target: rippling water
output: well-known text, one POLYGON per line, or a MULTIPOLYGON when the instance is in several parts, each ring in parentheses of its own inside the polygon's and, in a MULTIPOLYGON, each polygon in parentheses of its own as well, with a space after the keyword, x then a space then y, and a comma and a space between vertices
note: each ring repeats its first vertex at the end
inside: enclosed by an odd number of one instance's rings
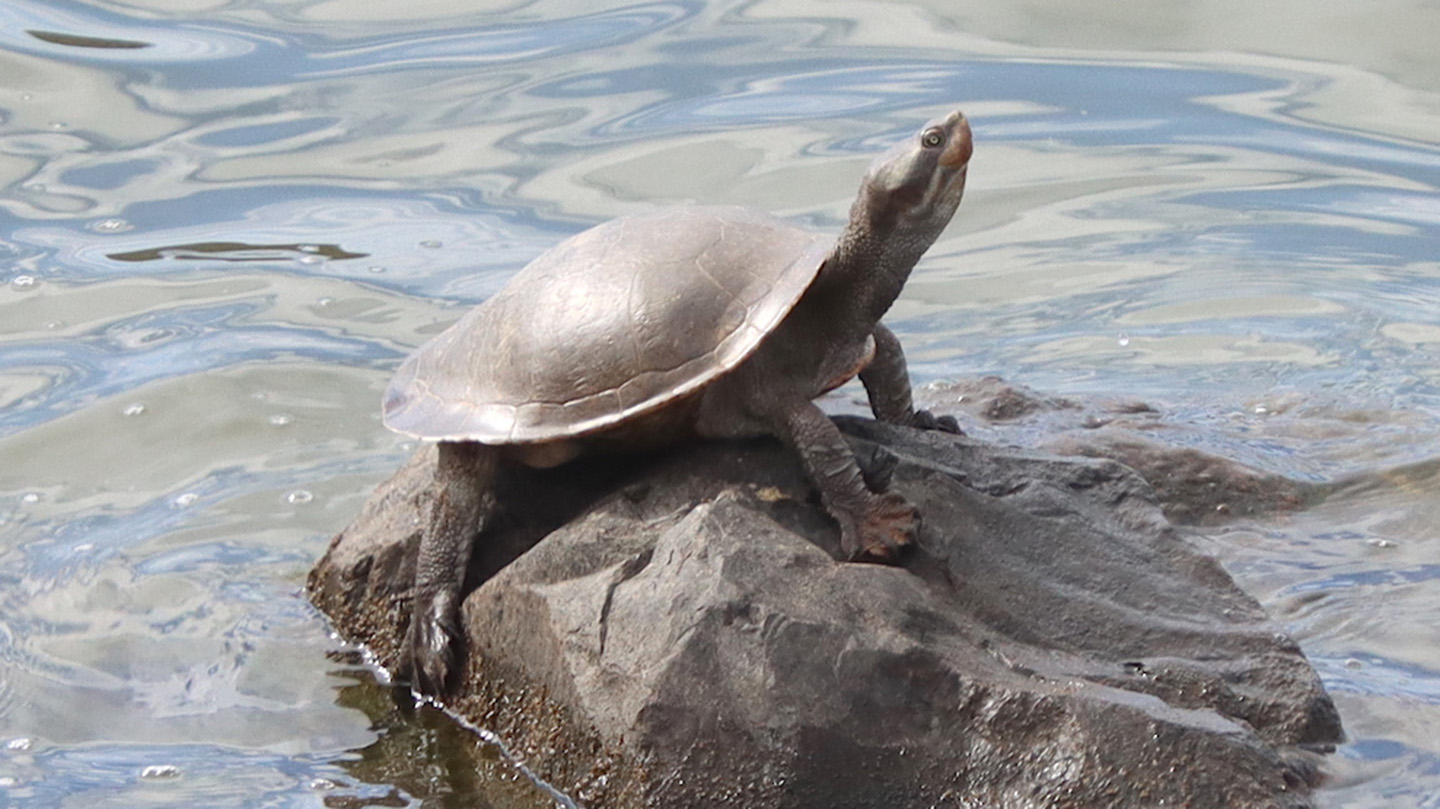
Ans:
POLYGON ((19 806, 403 805, 478 790, 498 806, 554 805, 498 754, 479 772, 451 751, 480 741, 432 716, 399 717, 299 593, 307 567, 409 447, 378 425, 378 395, 398 359, 554 241, 604 218, 676 201, 753 204, 822 228, 838 225, 870 156, 932 115, 961 104, 978 138, 967 202, 891 314, 923 383, 991 373, 1062 395, 1115 394, 1156 403, 1193 443, 1299 478, 1350 481, 1340 496, 1308 514, 1216 531, 1205 541, 1300 639, 1340 705, 1351 739, 1328 763, 1327 806, 1440 806, 1440 671, 1437 440, 1440 410, 1440 12, 1418 0, 1366 7, 1203 2, 1147 11, 1133 4, 878 2, 493 2, 463 14, 453 2, 152 0, 126 2, 10 0, 0 7, 0 801, 19 806))

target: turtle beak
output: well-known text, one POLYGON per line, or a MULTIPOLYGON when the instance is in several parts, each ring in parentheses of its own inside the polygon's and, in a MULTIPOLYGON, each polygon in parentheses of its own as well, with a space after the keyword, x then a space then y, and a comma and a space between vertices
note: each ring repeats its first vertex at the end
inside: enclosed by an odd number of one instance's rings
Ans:
POLYGON ((958 110, 948 116, 942 126, 949 134, 947 146, 939 159, 940 164, 948 169, 955 170, 962 169, 966 167, 973 153, 973 136, 967 118, 958 110))
POLYGON ((871 218, 873 227, 886 228, 902 221, 938 233, 954 214, 963 194, 968 164, 973 152, 972 132, 965 116, 957 110, 944 117, 930 121, 917 137, 901 141, 874 161, 862 185, 861 200, 865 200, 865 214, 871 218), (943 133, 943 142, 934 143, 935 129, 943 133))

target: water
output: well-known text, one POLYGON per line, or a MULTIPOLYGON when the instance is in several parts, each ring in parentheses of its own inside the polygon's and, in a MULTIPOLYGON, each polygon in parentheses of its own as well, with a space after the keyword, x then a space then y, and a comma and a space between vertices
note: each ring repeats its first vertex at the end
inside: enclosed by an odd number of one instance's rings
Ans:
POLYGON ((957 103, 971 115, 978 143, 966 202, 891 314, 922 384, 992 372, 1050 393, 1138 398, 1161 407, 1181 440, 1300 478, 1355 482, 1315 512, 1212 531, 1207 544, 1300 640, 1339 703, 1351 739, 1330 760, 1325 806, 1440 807, 1440 634, 1435 630, 1440 352, 1440 13, 1420 0, 1368 5, 1059 3, 814 2, 490 3, 469 12, 450 2, 175 0, 7 0, 0 16, 0 803, 30 807, 94 806, 555 805, 491 748, 479 771, 456 751, 480 741, 432 715, 400 716, 299 593, 308 567, 410 446, 379 426, 377 398, 398 359, 551 243, 600 219, 679 201, 753 204, 819 227, 837 225, 873 152, 957 103))

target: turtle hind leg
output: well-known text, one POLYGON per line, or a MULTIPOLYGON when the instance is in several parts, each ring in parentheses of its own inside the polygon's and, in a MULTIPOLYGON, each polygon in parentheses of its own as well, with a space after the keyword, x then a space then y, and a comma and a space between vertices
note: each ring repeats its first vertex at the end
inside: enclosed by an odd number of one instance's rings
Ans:
POLYGON ((473 442, 440 442, 433 495, 416 555, 410 619, 397 667, 397 679, 410 682, 411 691, 425 697, 438 697, 445 693, 461 659, 463 635, 459 617, 465 576, 476 538, 496 510, 492 490, 497 454, 493 449, 473 442))

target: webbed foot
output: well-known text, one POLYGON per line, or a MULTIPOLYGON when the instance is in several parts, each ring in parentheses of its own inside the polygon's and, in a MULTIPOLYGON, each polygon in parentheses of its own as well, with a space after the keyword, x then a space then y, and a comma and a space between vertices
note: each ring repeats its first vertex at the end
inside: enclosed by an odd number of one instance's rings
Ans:
POLYGON ((880 493, 888 491, 893 480, 894 472, 899 462, 898 456, 882 445, 877 444, 872 447, 870 452, 858 455, 856 459, 866 488, 871 492, 880 493))
POLYGON ((896 564, 904 549, 914 544, 919 531, 920 517, 914 506, 898 493, 888 492, 874 495, 868 502, 866 510, 852 526, 842 526, 842 549, 851 561, 896 564))
POLYGON ((474 442, 440 442, 435 470, 435 487, 425 526, 416 550, 410 622, 398 656, 397 679, 409 682, 412 693, 427 697, 444 696, 463 655, 459 610, 467 567, 476 538, 497 508, 490 490, 499 456, 488 448, 474 442))
POLYGON ((955 416, 947 415, 936 416, 928 410, 915 410, 910 421, 911 426, 922 429, 939 431, 957 435, 965 435, 955 416))
POLYGON ((424 697, 441 697, 447 692, 459 655, 458 597, 455 593, 440 592, 416 597, 408 630, 401 649, 396 679, 409 682, 411 692, 424 697))

